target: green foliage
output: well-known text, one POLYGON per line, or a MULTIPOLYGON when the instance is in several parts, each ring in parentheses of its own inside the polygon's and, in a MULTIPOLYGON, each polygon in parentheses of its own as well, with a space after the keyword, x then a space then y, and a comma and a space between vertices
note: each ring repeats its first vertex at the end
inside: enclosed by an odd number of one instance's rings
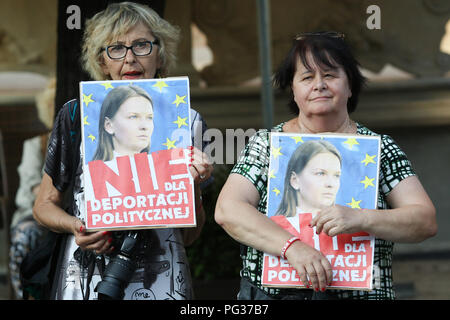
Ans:
POLYGON ((200 237, 190 246, 186 248, 187 253, 193 279, 196 280, 207 280, 231 278, 238 278, 241 265, 241 260, 239 256, 240 244, 230 237, 214 220, 214 214, 217 198, 233 166, 227 165, 215 165, 213 175, 215 181, 203 190, 203 205, 206 215, 206 220, 200 237))

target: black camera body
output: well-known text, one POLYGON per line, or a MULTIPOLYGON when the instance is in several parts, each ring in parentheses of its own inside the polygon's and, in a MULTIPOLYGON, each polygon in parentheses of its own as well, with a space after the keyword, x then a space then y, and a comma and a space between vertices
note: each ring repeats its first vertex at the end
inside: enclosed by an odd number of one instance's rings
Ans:
POLYGON ((119 300, 123 299, 126 286, 128 285, 137 267, 137 263, 135 261, 134 256, 138 247, 137 242, 138 244, 139 233, 136 231, 129 231, 125 235, 118 254, 111 259, 105 269, 102 280, 96 286, 95 291, 98 292, 98 300, 119 300))

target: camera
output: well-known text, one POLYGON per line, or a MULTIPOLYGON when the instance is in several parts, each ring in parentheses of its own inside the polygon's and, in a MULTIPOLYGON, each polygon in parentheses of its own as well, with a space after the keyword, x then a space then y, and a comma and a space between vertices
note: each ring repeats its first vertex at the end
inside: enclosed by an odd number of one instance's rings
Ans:
POLYGON ((129 231, 124 237, 119 251, 109 262, 105 269, 102 280, 96 286, 95 291, 98 292, 98 300, 122 300, 125 294, 125 289, 129 283, 137 267, 137 263, 134 258, 138 245, 139 232, 135 231, 129 231))

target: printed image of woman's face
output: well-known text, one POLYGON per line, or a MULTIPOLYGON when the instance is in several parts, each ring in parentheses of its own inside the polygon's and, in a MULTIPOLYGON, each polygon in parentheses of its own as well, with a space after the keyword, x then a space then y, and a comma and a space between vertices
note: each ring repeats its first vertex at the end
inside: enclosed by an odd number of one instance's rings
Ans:
POLYGON ((303 212, 310 212, 315 209, 320 209, 334 204, 337 192, 338 192, 340 185, 341 166, 340 161, 336 155, 328 152, 317 154, 310 159, 304 168, 300 173, 292 173, 290 182, 292 187, 298 191, 298 203, 303 212))
POLYGON ((121 105, 112 119, 106 118, 105 121, 105 129, 113 138, 114 151, 121 155, 130 155, 142 152, 142 150, 150 146, 151 136, 154 128, 153 119, 153 107, 149 100, 140 96, 129 98, 121 105))

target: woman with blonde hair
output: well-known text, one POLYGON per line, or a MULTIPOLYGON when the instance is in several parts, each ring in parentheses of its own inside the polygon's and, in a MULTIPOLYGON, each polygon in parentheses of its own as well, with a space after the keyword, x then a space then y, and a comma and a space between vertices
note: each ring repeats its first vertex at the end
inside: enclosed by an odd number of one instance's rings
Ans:
MULTIPOLYGON (((34 216, 39 222, 55 232, 69 235, 61 256, 62 268, 58 269, 53 286, 55 293, 48 298, 55 299, 98 299, 109 298, 97 293, 97 284, 101 282, 103 265, 122 254, 121 250, 124 239, 129 239, 127 232, 87 232, 84 226, 82 213, 84 196, 80 148, 80 118, 78 101, 72 100, 64 105, 57 117, 50 141, 45 169, 40 191, 34 207, 34 216), (70 207, 64 210, 67 204, 62 201, 64 192, 72 193, 70 207)), ((148 79, 167 76, 175 61, 175 51, 180 32, 147 6, 130 2, 109 4, 106 9, 98 13, 87 21, 83 39, 82 56, 83 66, 95 80, 125 80, 148 79)), ((200 149, 192 148, 192 164, 189 169, 194 181, 197 227, 181 229, 155 229, 139 230, 134 241, 136 251, 130 260, 137 268, 132 272, 127 271, 127 276, 132 278, 121 283, 122 288, 118 299, 191 299, 193 295, 189 266, 184 246, 192 243, 199 235, 204 223, 205 215, 201 202, 201 191, 200 184, 208 182, 213 169, 206 156, 200 149)), ((206 130, 206 125, 200 115, 191 109, 191 135, 206 130)), ((115 275, 119 277, 125 276, 124 269, 115 275)))

